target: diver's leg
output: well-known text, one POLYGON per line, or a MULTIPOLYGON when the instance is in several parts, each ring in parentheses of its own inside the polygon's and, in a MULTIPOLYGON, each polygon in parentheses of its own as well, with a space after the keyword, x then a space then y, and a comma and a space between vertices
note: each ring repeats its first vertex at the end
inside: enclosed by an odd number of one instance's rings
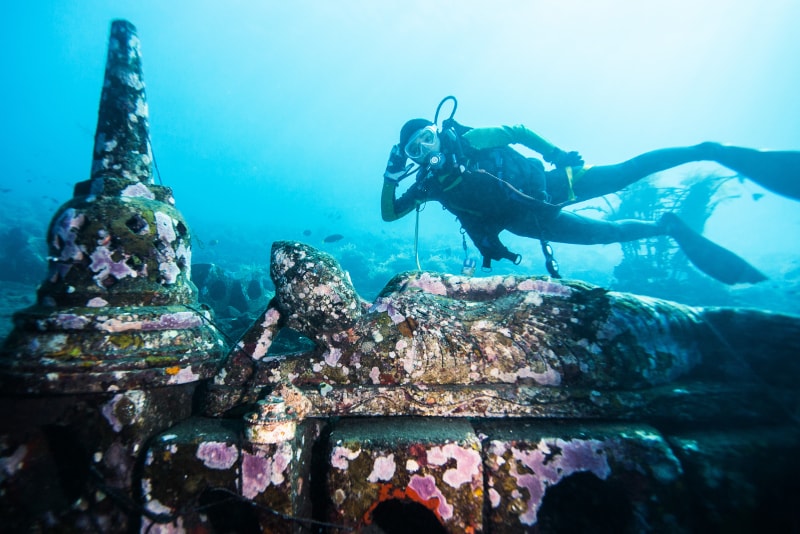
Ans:
POLYGON ((693 161, 714 161, 735 171, 774 192, 800 201, 800 151, 770 151, 705 142, 694 146, 659 149, 643 154, 621 163, 613 165, 596 166, 578 170, 572 184, 573 190, 578 202, 616 192, 649 175, 693 161))
POLYGON ((659 221, 659 226, 677 242, 683 252, 698 269, 721 282, 728 284, 747 283, 758 283, 768 278, 739 256, 704 237, 690 228, 673 213, 665 213, 659 221))
POLYGON ((705 143, 698 146, 708 153, 711 159, 735 171, 774 192, 800 201, 800 151, 778 151, 760 150, 742 147, 721 145, 716 143, 705 143))
POLYGON ((562 211, 545 222, 537 220, 530 220, 527 228, 515 227, 510 227, 509 231, 516 234, 555 242, 586 245, 597 244, 607 244, 653 237, 666 234, 665 228, 655 222, 632 220, 609 221, 593 219, 579 215, 573 212, 562 211))
POLYGON ((539 225, 534 219, 528 233, 519 232, 520 228, 508 228, 514 233, 555 242, 578 244, 605 244, 628 241, 663 235, 672 237, 695 266, 708 275, 726 284, 747 283, 756 283, 766 279, 764 275, 744 260, 732 252, 710 241, 691 229, 673 213, 667 213, 657 222, 650 222, 633 220, 607 221, 586 218, 571 212, 561 211, 544 225, 539 225))
POLYGON ((651 174, 694 161, 713 160, 719 145, 712 143, 705 143, 694 146, 659 149, 642 154, 619 164, 588 167, 580 172, 573 182, 573 190, 578 201, 587 200, 616 192, 651 174))

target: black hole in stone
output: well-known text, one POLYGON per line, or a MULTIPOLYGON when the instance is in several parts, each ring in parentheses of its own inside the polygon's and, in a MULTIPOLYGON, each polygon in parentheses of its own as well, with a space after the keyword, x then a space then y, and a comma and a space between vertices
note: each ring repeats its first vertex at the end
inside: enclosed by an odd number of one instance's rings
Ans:
POLYGON ((306 352, 313 350, 316 346, 314 342, 297 331, 287 327, 280 330, 274 340, 268 352, 271 355, 279 355, 306 352))
POLYGON ((226 284, 220 280, 216 280, 208 286, 208 293, 210 297, 214 300, 218 301, 222 301, 226 297, 228 292, 226 284))
POLYGON ((633 509, 629 499, 620 486, 601 480, 591 473, 584 472, 569 476, 554 486, 547 489, 537 516, 537 533, 568 533, 617 534, 631 532, 633 527, 633 509))
POLYGON ((207 516, 216 533, 258 534, 262 532, 257 515, 250 504, 239 500, 229 492, 216 489, 208 489, 200 496, 199 503, 203 513, 207 516))
POLYGON ((135 214, 127 220, 125 224, 133 233, 138 234, 145 228, 147 227, 147 221, 137 214, 135 214))
POLYGON ((57 481, 59 481, 64 494, 71 503, 77 500, 86 490, 86 484, 89 476, 91 459, 89 454, 76 436, 74 430, 66 426, 49 425, 42 427, 56 466, 57 481))
POLYGON ((407 534, 411 533, 418 534, 447 534, 447 531, 431 510, 416 502, 397 499, 390 499, 379 504, 372 513, 373 524, 386 534, 407 534))
POLYGON ((212 269, 212 264, 204 263, 199 264, 192 264, 192 278, 194 282, 198 288, 204 285, 212 269))
POLYGON ((241 312, 246 312, 248 309, 248 301, 244 293, 241 281, 237 280, 231 281, 230 287, 228 304, 234 307, 241 312))
POLYGON ((247 289, 247 296, 252 300, 256 300, 260 298, 263 293, 261 284, 259 280, 255 279, 251 279, 248 284, 247 289))

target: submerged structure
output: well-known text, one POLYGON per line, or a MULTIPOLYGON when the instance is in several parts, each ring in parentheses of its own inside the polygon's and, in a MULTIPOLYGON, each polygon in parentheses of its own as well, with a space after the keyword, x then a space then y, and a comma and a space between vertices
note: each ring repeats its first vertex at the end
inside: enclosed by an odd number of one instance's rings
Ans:
POLYGON ((0 353, 0 389, 3 479, 0 510, 5 528, 22 531, 33 529, 115 531, 130 524, 129 511, 104 495, 115 495, 124 502, 136 502, 134 474, 141 451, 150 437, 190 416, 195 386, 214 375, 226 349, 208 311, 200 308, 191 276, 191 237, 189 227, 175 207, 170 188, 154 184, 145 89, 141 68, 140 44, 132 24, 116 20, 111 27, 105 77, 101 97, 90 178, 75 185, 73 198, 57 210, 48 229, 49 271, 39 288, 36 304, 14 315, 15 326, 0 353), (91 485, 101 493, 87 492, 91 485))
POLYGON ((15 328, 0 352, 0 518, 11 531, 74 532, 442 532, 446 533, 577 532, 667 532, 789 530, 798 524, 799 445, 800 318, 754 310, 691 307, 570 281, 515 276, 472 278, 427 272, 399 273, 373 302, 364 302, 334 258, 301 242, 275 242, 269 268, 277 292, 261 316, 232 347, 226 347, 191 282, 191 234, 166 187, 153 185, 145 98, 136 30, 126 21, 113 22, 91 178, 76 185, 74 198, 57 211, 49 230, 50 268, 34 306, 16 313, 15 328))

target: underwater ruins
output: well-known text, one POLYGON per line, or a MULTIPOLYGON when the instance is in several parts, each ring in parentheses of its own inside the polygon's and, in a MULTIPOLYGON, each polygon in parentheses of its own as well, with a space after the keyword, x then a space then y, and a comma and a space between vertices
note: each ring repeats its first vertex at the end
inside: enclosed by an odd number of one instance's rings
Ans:
POLYGON ((229 343, 216 325, 213 310, 200 303, 192 274, 192 233, 168 187, 155 184, 139 39, 131 22, 112 21, 90 178, 74 185, 74 196, 54 213, 48 232, 49 265, 34 305, 18 311, 0 354, 0 519, 8 532, 211 532, 330 533, 711 532, 796 531, 800 526, 800 389, 800 317, 752 309, 686 306, 672 301, 613 291, 579 281, 520 276, 467 277, 426 271, 398 273, 372 303, 363 300, 335 257, 298 241, 279 241, 272 244, 269 269, 276 293, 240 338, 229 343))

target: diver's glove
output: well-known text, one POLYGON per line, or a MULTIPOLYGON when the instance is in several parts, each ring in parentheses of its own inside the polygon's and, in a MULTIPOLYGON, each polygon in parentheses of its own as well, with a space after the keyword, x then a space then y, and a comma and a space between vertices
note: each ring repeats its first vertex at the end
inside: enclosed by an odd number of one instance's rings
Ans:
POLYGON ((558 168, 571 167, 582 167, 584 164, 584 160, 577 151, 566 152, 558 148, 555 148, 548 161, 558 168))
POLYGON ((413 164, 406 165, 407 157, 401 150, 398 144, 397 144, 392 147, 384 175, 384 180, 397 183, 408 176, 408 172, 413 165, 413 164))

